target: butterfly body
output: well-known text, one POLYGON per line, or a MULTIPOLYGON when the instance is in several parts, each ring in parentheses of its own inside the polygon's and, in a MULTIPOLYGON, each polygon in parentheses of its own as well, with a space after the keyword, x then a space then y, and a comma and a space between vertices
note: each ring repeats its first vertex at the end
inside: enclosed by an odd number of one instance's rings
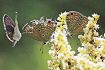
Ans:
POLYGON ((52 19, 48 19, 44 20, 43 16, 40 20, 33 20, 29 23, 28 23, 23 27, 23 31, 30 36, 36 40, 41 41, 45 43, 49 40, 52 34, 55 30, 56 26, 55 22, 56 23, 57 22, 50 20, 52 19))
POLYGON ((14 43, 13 48, 19 40, 20 40, 22 35, 21 34, 19 30, 18 25, 17 18, 15 19, 15 23, 12 19, 12 18, 5 14, 3 17, 3 21, 4 27, 6 34, 7 38, 12 42, 14 43))
POLYGON ((82 32, 83 30, 83 29, 88 22, 88 18, 80 13, 75 11, 72 11, 68 12, 68 13, 66 17, 66 20, 69 33, 75 35, 76 35, 82 32))

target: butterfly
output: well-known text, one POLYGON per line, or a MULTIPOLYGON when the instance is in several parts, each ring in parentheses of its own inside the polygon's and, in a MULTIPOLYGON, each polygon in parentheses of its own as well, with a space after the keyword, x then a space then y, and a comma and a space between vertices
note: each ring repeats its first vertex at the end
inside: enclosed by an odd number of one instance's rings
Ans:
POLYGON ((66 20, 69 34, 72 35, 76 35, 80 34, 83 30, 83 29, 88 22, 88 18, 80 13, 75 11, 69 11, 66 17, 66 20))
POLYGON ((56 26, 56 21, 52 21, 52 19, 47 19, 46 17, 46 19, 43 17, 41 17, 40 20, 33 20, 23 26, 23 29, 22 29, 24 33, 28 34, 29 36, 36 40, 41 41, 44 43, 46 43, 50 38, 52 34, 55 30, 56 26))
POLYGON ((7 37, 10 41, 14 43, 12 47, 14 47, 19 40, 20 40, 22 36, 19 30, 17 18, 17 17, 16 15, 15 22, 13 21, 11 17, 6 14, 4 14, 3 19, 4 29, 7 37))

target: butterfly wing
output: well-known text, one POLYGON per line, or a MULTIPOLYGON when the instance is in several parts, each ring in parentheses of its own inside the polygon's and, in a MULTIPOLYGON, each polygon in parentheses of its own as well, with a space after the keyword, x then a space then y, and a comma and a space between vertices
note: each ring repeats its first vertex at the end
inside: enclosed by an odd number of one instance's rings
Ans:
POLYGON ((55 23, 52 21, 48 21, 46 20, 45 22, 40 24, 37 26, 38 30, 38 33, 40 37, 40 41, 43 41, 44 43, 48 41, 50 38, 55 29, 55 23))
POLYGON ((3 17, 4 30, 5 28, 7 38, 12 42, 14 42, 13 38, 15 25, 13 20, 12 19, 12 18, 5 14, 3 17))
POLYGON ((38 24, 34 26, 33 27, 32 34, 31 35, 34 39, 39 41, 43 41, 43 37, 42 36, 44 27, 43 26, 45 25, 38 23, 40 24, 38 24))
POLYGON ((88 18, 84 16, 83 16, 80 21, 77 22, 80 23, 77 27, 76 27, 74 32, 77 33, 81 33, 82 32, 84 27, 85 27, 88 22, 88 18))
POLYGON ((24 25, 22 29, 23 31, 23 33, 25 33, 36 40, 40 40, 41 38, 40 39, 39 29, 37 28, 41 28, 38 26, 40 25, 34 24, 33 25, 34 21, 32 22, 31 20, 31 22, 24 25))
POLYGON ((23 33, 31 33, 32 31, 30 30, 32 30, 30 25, 27 23, 23 26, 22 31, 23 29, 23 33))
POLYGON ((43 20, 45 19, 41 20, 43 19, 39 20, 35 20, 31 21, 31 23, 30 24, 26 24, 23 28, 23 31, 29 35, 36 40, 44 42, 44 43, 48 41, 52 33, 54 32, 55 28, 55 23, 53 21, 43 20))
POLYGON ((76 35, 82 32, 83 30, 83 29, 88 22, 88 18, 87 17, 82 15, 81 13, 74 11, 70 11, 67 15, 66 19, 68 28, 68 30, 71 34, 76 35))
POLYGON ((15 24, 13 37, 14 43, 12 47, 14 47, 21 38, 22 36, 18 26, 17 15, 15 17, 15 24))
POLYGON ((55 30, 56 26, 56 22, 51 20, 46 20, 44 29, 43 34, 44 35, 42 35, 45 41, 48 41, 50 38, 52 34, 55 30))

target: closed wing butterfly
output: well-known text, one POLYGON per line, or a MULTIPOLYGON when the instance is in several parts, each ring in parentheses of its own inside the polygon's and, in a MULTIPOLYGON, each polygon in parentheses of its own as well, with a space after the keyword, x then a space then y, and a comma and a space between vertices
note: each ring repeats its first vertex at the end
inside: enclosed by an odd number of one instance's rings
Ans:
POLYGON ((66 17, 67 27, 68 27, 68 31, 70 34, 71 35, 77 35, 83 31, 83 29, 88 22, 88 18, 80 13, 75 11, 69 11, 66 17))
POLYGON ((33 20, 28 23, 24 25, 23 30, 23 32, 27 34, 34 39, 42 42, 45 43, 49 40, 52 34, 55 30, 56 26, 56 21, 52 21, 52 19, 47 19, 46 17, 46 19, 43 17, 41 17, 40 20, 33 20))
POLYGON ((11 47, 14 47, 19 40, 20 40, 22 35, 21 34, 19 30, 17 19, 17 17, 16 15, 15 22, 13 21, 11 17, 5 14, 4 14, 3 18, 3 22, 6 35, 8 39, 12 42, 13 42, 13 46, 11 47))

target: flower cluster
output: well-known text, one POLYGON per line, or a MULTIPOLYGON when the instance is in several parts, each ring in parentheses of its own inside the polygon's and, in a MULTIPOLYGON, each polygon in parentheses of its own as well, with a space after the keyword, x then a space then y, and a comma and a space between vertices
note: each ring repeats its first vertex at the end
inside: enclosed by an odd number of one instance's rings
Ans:
POLYGON ((78 50, 79 53, 77 55, 73 55, 76 53, 70 49, 72 49, 69 43, 68 44, 67 35, 68 34, 67 31, 66 16, 68 12, 63 12, 65 13, 61 13, 58 18, 59 22, 57 22, 57 27, 55 31, 52 36, 51 41, 52 45, 50 51, 49 49, 49 53, 51 56, 51 60, 48 60, 48 68, 51 70, 105 70, 105 36, 99 36, 98 31, 97 33, 97 29, 99 29, 99 25, 96 24, 98 19, 99 19, 99 15, 95 14, 92 15, 92 17, 88 17, 88 23, 84 29, 84 35, 79 35, 78 38, 80 39, 82 46, 83 47, 79 47, 78 50))
POLYGON ((64 12, 64 13, 59 16, 61 17, 58 17, 59 22, 57 23, 57 27, 53 35, 52 36, 51 42, 52 42, 51 50, 49 50, 49 54, 50 54, 52 58, 53 59, 48 61, 48 66, 50 70, 62 70, 73 69, 75 64, 76 64, 76 60, 74 60, 74 56, 75 52, 73 51, 71 51, 71 47, 68 42, 67 39, 66 35, 67 37, 67 29, 66 20, 65 22, 66 18, 67 12, 64 12))
POLYGON ((79 64, 86 67, 83 67, 83 69, 88 69, 89 67, 89 70, 105 70, 105 39, 103 35, 103 37, 98 35, 100 34, 97 32, 97 29, 99 29, 99 25, 96 24, 99 18, 99 15, 95 14, 93 14, 92 17, 88 17, 88 21, 89 19, 87 26, 86 24, 86 28, 84 28, 84 35, 79 35, 78 37, 80 40, 83 47, 79 47, 78 49, 79 53, 76 57, 80 59, 79 61, 81 61, 82 58, 82 65, 81 63, 79 64))

